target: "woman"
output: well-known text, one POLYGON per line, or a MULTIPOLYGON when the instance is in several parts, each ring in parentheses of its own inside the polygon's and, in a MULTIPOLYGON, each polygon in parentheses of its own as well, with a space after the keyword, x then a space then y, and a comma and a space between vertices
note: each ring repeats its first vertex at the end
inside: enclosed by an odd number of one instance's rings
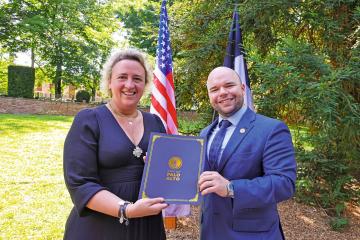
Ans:
POLYGON ((75 118, 64 144, 64 172, 65 182, 74 205, 66 224, 64 239, 126 239, 130 240, 143 239, 166 239, 161 212, 167 206, 163 198, 145 199, 137 200, 140 187, 144 163, 143 158, 147 149, 150 132, 166 132, 159 116, 137 110, 137 106, 150 79, 150 73, 143 56, 139 51, 132 49, 120 51, 114 54, 104 66, 103 83, 111 97, 110 101, 105 105, 80 111, 75 118))

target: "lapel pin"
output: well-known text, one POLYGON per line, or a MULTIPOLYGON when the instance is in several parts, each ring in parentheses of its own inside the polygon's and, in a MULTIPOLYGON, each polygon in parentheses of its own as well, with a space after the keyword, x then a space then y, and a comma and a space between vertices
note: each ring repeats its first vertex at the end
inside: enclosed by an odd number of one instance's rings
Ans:
POLYGON ((246 129, 245 128, 241 128, 240 131, 241 134, 245 133, 246 129))

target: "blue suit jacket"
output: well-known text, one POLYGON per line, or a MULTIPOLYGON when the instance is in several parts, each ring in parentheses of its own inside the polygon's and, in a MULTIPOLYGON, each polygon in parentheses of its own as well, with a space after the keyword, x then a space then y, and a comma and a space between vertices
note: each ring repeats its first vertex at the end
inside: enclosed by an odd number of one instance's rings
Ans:
MULTIPOLYGON (((242 240, 262 239, 271 240, 277 240, 282 239, 282 232, 276 204, 292 197, 295 191, 296 171, 296 166, 294 150, 289 129, 283 122, 257 114, 251 110, 247 109, 237 126, 234 132, 225 148, 220 161, 218 171, 223 177, 234 182, 234 198, 223 198, 213 193, 204 196, 201 212, 201 240, 231 239, 242 240)), ((216 124, 216 120, 199 134, 208 138, 216 124)), ((209 170, 209 165, 206 160, 205 170, 209 170)))

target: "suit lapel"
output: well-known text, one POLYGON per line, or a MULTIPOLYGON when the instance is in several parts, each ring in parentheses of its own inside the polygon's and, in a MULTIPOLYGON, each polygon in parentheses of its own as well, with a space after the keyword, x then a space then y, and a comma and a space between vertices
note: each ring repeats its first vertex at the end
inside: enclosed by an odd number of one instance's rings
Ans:
POLYGON ((234 131, 222 154, 218 169, 218 172, 221 172, 224 167, 232 154, 234 153, 236 149, 251 130, 253 126, 253 122, 255 119, 256 114, 251 110, 248 108, 239 122, 234 131))

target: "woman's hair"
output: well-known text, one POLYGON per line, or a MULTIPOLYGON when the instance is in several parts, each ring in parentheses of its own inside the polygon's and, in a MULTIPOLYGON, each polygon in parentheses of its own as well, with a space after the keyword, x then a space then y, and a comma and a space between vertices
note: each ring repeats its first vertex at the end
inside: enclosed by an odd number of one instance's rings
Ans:
POLYGON ((101 90, 109 96, 111 96, 111 91, 108 86, 109 86, 111 76, 114 65, 123 60, 133 60, 138 62, 144 68, 145 72, 145 85, 149 85, 148 84, 151 80, 151 70, 146 61, 146 57, 145 56, 142 52, 138 50, 133 48, 128 48, 130 49, 124 49, 115 51, 108 59, 104 65, 103 67, 101 83, 101 90))

